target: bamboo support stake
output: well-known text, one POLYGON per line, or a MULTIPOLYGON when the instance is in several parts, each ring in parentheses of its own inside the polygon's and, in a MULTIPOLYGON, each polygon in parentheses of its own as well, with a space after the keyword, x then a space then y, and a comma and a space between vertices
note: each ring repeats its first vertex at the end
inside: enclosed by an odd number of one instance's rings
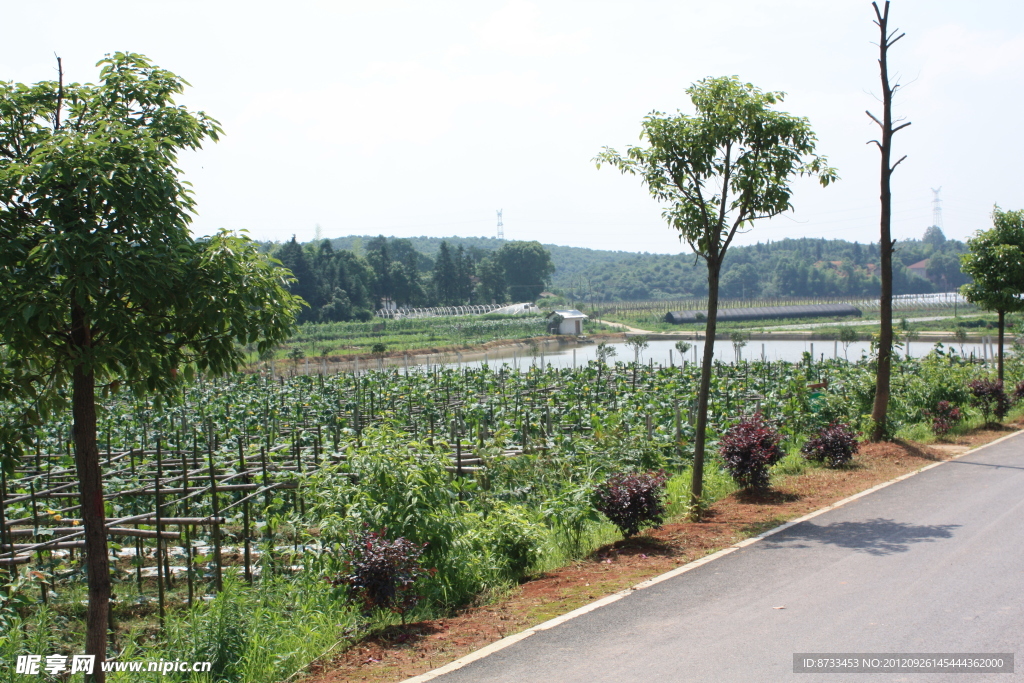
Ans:
MULTIPOLYGON (((219 592, 223 589, 220 525, 213 525, 212 532, 214 551, 214 562, 215 566, 214 583, 215 592, 219 592)), ((212 440, 208 439, 207 444, 209 467, 211 502, 212 515, 214 518, 219 517, 219 508, 214 458, 212 440)), ((210 430, 212 433, 212 425, 210 425, 210 430)))
MULTIPOLYGON (((156 536, 156 555, 158 596, 159 620, 161 631, 165 625, 165 601, 164 568, 162 553, 163 544, 159 534, 156 536)), ((161 437, 156 435, 156 462, 157 466, 156 475, 154 480, 155 498, 156 527, 158 532, 162 530, 161 515, 162 500, 161 489, 162 468, 161 437)))
MULTIPOLYGON (((252 584, 251 559, 250 534, 250 511, 248 498, 245 498, 243 504, 244 571, 245 580, 249 583, 252 584)), ((239 463, 241 470, 247 472, 244 453, 244 445, 241 438, 239 438, 239 463)), ((243 478, 243 483, 249 484, 249 478, 246 473, 243 478)))

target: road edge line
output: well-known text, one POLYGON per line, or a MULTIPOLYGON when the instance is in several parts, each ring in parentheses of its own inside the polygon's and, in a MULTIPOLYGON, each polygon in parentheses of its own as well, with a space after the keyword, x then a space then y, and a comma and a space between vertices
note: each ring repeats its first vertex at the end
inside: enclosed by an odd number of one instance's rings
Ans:
POLYGON ((1024 430, 1017 430, 1007 435, 944 460, 938 461, 879 484, 754 536, 735 543, 711 554, 693 561, 628 588, 605 597, 515 634, 503 638, 443 666, 404 680, 399 683, 424 683, 442 675, 455 671, 525 639, 541 631, 549 629, 619 600, 635 591, 645 589, 681 575, 798 524, 811 519, 884 488, 941 465, 1000 443, 1024 432, 1024 430))

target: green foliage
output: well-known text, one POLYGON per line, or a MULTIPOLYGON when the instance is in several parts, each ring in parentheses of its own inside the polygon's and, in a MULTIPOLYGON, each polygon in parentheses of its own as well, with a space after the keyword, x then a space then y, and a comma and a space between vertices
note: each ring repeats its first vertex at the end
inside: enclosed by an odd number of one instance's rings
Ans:
POLYGON ((1020 298, 1024 291, 1024 211, 1003 211, 996 206, 993 212, 993 228, 979 232, 967 242, 969 251, 961 257, 962 269, 975 280, 962 287, 961 291, 965 298, 987 310, 1002 311, 1016 311, 1024 309, 1024 301, 1020 298))
POLYGON ((525 507, 513 504, 502 503, 492 508, 478 525, 479 541, 485 552, 491 554, 509 579, 516 580, 526 574, 539 561, 544 535, 543 529, 531 519, 529 512, 525 507))

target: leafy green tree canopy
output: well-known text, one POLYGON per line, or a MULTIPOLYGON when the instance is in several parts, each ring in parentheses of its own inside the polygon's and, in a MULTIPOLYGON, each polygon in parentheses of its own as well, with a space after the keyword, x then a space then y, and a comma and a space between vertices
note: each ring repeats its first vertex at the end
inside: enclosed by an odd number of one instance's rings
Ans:
POLYGON ((695 253, 706 259, 720 258, 738 231, 755 219, 774 216, 791 208, 789 178, 795 174, 817 176, 823 186, 837 179, 836 170, 828 166, 825 158, 814 154, 816 138, 807 119, 772 109, 784 100, 784 92, 765 92, 734 77, 706 78, 687 89, 697 115, 652 113, 644 119, 641 138, 651 143, 648 147, 630 146, 624 156, 607 147, 596 159, 598 166, 606 162, 626 173, 640 176, 655 198, 667 204, 663 216, 695 253))
POLYGON ((708 306, 703 363, 698 398, 691 495, 695 516, 700 512, 708 404, 722 264, 728 248, 737 233, 756 219, 771 217, 791 208, 789 181, 794 174, 817 176, 823 186, 837 179, 836 170, 828 166, 826 159, 814 153, 816 138, 807 119, 776 111, 773 107, 783 101, 784 93, 763 91, 734 77, 720 77, 701 80, 687 90, 695 109, 696 115, 651 113, 643 121, 641 138, 651 143, 646 147, 630 146, 624 156, 607 146, 595 159, 599 167, 605 162, 625 173, 639 176, 657 200, 667 204, 662 215, 694 252, 706 261, 708 272, 708 306))
POLYGON ((993 228, 979 232, 967 242, 969 251, 961 256, 961 269, 974 280, 961 287, 961 292, 966 299, 984 309, 996 311, 999 317, 998 366, 999 380, 1003 379, 1003 358, 1005 314, 1024 309, 1024 254, 1024 210, 1012 211, 1002 211, 997 205, 993 211, 993 228))
POLYGON ((504 280, 512 301, 533 301, 544 291, 554 271, 554 267, 550 254, 539 242, 513 241, 505 244, 494 254, 504 273, 504 280))
MULTIPOLYGON (((22 381, 4 389, 43 410, 63 407, 62 390, 70 383, 76 465, 80 488, 89 589, 86 652, 104 659, 110 586, 99 453, 96 442, 96 386, 115 388, 123 381, 139 393, 171 388, 179 373, 187 377, 198 369, 219 373, 234 369, 244 358, 239 344, 256 344, 261 353, 288 334, 299 304, 286 288, 289 273, 258 253, 258 246, 246 237, 225 233, 194 240, 188 231, 195 202, 176 165, 178 151, 198 149, 205 138, 216 140, 221 131, 215 120, 173 104, 187 83, 138 54, 117 53, 101 59, 98 85, 72 83, 0 84, 0 291, 0 339, 5 367, 22 381)), ((33 420, 32 409, 12 419, 33 420)))

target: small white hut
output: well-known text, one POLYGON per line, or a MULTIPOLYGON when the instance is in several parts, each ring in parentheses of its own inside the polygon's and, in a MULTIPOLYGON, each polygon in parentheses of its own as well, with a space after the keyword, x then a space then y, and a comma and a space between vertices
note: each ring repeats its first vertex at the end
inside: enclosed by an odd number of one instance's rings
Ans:
POLYGON ((583 321, 589 317, 578 310, 572 309, 566 310, 553 310, 547 317, 549 328, 553 330, 557 321, 557 334, 578 336, 583 333, 583 321))

